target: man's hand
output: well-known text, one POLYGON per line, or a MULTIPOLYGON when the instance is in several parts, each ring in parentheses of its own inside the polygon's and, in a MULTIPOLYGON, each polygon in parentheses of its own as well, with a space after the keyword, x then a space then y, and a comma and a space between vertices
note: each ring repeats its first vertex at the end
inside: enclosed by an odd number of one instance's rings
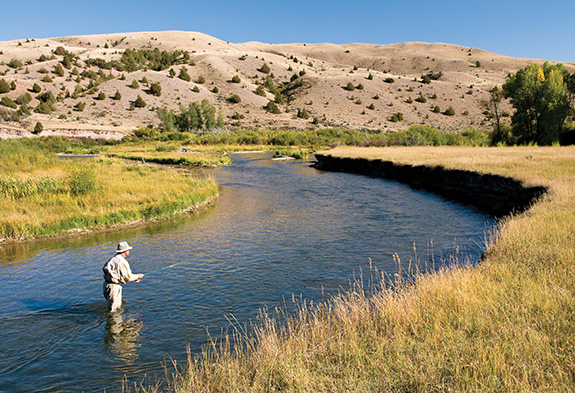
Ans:
POLYGON ((138 277, 135 281, 137 283, 141 282, 141 280, 144 276, 144 274, 137 274, 137 278, 138 277))

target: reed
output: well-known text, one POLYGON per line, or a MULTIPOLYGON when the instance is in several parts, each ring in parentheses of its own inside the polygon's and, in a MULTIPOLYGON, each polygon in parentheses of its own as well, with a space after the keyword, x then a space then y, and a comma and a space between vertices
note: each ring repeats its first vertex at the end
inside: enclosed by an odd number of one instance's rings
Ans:
POLYGON ((512 176, 529 184, 546 185, 550 192, 523 214, 510 216, 501 221, 498 238, 489 244, 483 262, 474 267, 464 265, 416 276, 412 281, 396 280, 393 287, 382 285, 377 291, 367 293, 360 284, 322 304, 300 303, 296 313, 279 310, 263 311, 248 335, 239 325, 232 334, 212 343, 202 354, 190 357, 186 367, 177 370, 165 386, 142 389, 148 391, 167 390, 177 392, 261 392, 284 391, 315 392, 575 392, 575 197, 575 147, 521 148, 435 148, 337 149, 330 152, 335 155, 381 159, 421 165, 436 165, 512 176))
POLYGON ((218 194, 218 187, 211 176, 195 176, 186 172, 145 167, 137 164, 130 164, 117 159, 102 158, 93 160, 89 163, 61 160, 41 142, 23 141, 0 142, 0 168, 3 174, 0 178, 0 238, 12 240, 23 239, 101 229, 143 221, 168 218, 214 199, 218 194))

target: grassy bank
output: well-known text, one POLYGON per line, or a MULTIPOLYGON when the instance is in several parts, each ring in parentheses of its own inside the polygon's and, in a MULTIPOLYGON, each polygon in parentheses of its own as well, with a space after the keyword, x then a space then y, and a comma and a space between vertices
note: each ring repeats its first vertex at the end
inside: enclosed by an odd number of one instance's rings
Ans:
POLYGON ((551 190, 526 213, 503 220, 497 241, 488 248, 485 258, 478 267, 460 267, 416 277, 415 282, 405 283, 393 289, 382 288, 374 294, 365 294, 360 285, 322 305, 300 305, 300 311, 293 315, 263 314, 249 338, 239 332, 229 340, 240 340, 235 350, 225 341, 207 349, 202 355, 190 359, 189 365, 170 381, 170 390, 177 392, 263 392, 284 391, 319 392, 570 392, 575 390, 575 148, 452 148, 435 148, 335 149, 330 152, 335 155, 375 158, 422 165, 438 165, 515 177, 531 185, 545 185, 551 190))
POLYGON ((218 189, 213 178, 202 176, 192 176, 188 173, 146 167, 135 164, 128 164, 119 159, 101 158, 84 161, 59 159, 55 153, 61 146, 54 147, 41 141, 19 140, 0 141, 0 231, 0 238, 12 240, 49 236, 96 229, 102 229, 135 222, 169 217, 206 202, 217 196, 218 189))

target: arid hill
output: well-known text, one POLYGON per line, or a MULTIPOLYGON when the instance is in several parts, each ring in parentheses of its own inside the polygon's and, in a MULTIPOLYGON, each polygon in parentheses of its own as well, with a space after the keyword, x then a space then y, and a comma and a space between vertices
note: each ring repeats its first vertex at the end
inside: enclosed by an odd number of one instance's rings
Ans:
MULTIPOLYGON (((15 101, 27 93, 34 99, 28 104, 33 113, 15 118, 15 109, 0 105, 0 129, 32 131, 37 121, 41 122, 45 130, 94 130, 128 132, 139 126, 157 125, 159 121, 154 108, 165 107, 178 112, 179 106, 207 99, 222 116, 226 126, 269 128, 349 127, 379 130, 407 129, 411 124, 426 124, 446 130, 490 127, 481 104, 491 87, 502 84, 508 74, 539 60, 510 58, 478 49, 440 43, 406 43, 387 45, 355 44, 267 44, 258 42, 230 43, 196 32, 167 31, 66 37, 49 39, 28 39, 0 42, 0 76, 14 89, 1 95, 15 101), (158 71, 144 67, 132 72, 111 67, 112 60, 119 60, 126 49, 151 50, 169 53, 176 51, 180 56, 167 68, 158 71), (37 113, 32 109, 42 102, 37 98, 49 90, 56 99, 51 113, 37 113), (184 66, 192 80, 187 81, 179 77, 184 66), (278 101, 276 113, 265 106, 273 100, 278 101), (145 108, 133 105, 139 95, 145 103, 145 108), (153 94, 151 84, 161 87, 161 95, 153 94), (73 62, 66 64, 64 56, 73 56, 73 62), (274 88, 280 91, 282 97, 272 94, 274 88)), ((564 64, 572 73, 575 69, 575 64, 564 64)), ((510 111, 508 103, 503 110, 510 111)))

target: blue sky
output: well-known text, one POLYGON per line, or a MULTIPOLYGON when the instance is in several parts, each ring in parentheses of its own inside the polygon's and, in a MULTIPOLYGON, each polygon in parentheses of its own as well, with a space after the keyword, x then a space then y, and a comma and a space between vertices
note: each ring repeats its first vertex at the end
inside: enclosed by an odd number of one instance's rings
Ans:
POLYGON ((575 30, 572 26, 575 13, 575 0, 474 0, 398 1, 334 0, 330 1, 302 0, 279 1, 271 0, 240 1, 226 0, 183 1, 167 0, 159 1, 141 0, 137 1, 35 0, 22 1, 3 0, 0 28, 0 41, 33 38, 57 37, 74 35, 172 30, 198 31, 229 42, 259 41, 269 43, 284 43, 297 42, 314 43, 329 42, 339 44, 357 42, 384 44, 413 41, 452 43, 486 50, 508 56, 570 62, 575 62, 575 30))

